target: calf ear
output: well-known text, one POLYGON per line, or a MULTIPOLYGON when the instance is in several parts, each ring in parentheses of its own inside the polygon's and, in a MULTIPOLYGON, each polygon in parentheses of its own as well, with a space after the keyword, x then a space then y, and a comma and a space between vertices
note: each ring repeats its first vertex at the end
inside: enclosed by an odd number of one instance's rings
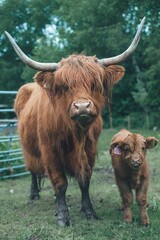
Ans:
POLYGON ((146 140, 146 146, 148 149, 152 149, 153 148, 157 145, 159 141, 154 137, 147 137, 146 140))
POLYGON ((110 65, 112 66, 108 66, 106 69, 107 79, 108 81, 108 78, 111 83, 111 85, 112 85, 116 84, 120 79, 121 81, 121 79, 124 75, 125 74, 125 70, 124 67, 117 65, 110 65))
POLYGON ((46 71, 40 71, 42 72, 38 72, 34 77, 34 80, 42 87, 46 89, 51 89, 51 85, 53 84, 54 74, 53 72, 48 72, 50 71, 44 72, 46 71))
POLYGON ((118 155, 121 155, 122 149, 123 144, 124 146, 124 142, 120 141, 113 141, 110 146, 110 151, 109 149, 110 153, 110 154, 114 153, 118 155))

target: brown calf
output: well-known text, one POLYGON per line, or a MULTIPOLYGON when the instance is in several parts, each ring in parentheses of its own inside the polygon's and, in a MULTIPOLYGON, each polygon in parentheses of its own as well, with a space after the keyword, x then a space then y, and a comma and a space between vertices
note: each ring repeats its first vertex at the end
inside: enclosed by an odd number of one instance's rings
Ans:
POLYGON ((132 218, 131 205, 133 197, 132 189, 135 189, 136 196, 136 200, 139 207, 141 224, 147 226, 149 223, 149 219, 148 215, 146 211, 147 203, 147 194, 149 183, 149 177, 150 175, 148 162, 146 158, 146 153, 147 149, 153 148, 157 145, 158 141, 155 137, 150 137, 144 138, 142 135, 129 132, 128 130, 123 129, 113 136, 110 147, 110 152, 112 160, 112 163, 114 170, 116 182, 119 189, 122 200, 122 204, 124 211, 124 220, 130 223, 132 222, 132 218))

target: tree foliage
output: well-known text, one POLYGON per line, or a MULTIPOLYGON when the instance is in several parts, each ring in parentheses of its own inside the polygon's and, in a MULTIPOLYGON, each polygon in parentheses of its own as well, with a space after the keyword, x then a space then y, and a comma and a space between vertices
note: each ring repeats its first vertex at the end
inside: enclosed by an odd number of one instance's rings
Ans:
MULTIPOLYGON (((25 53, 38 61, 54 62, 58 62, 61 58, 76 52, 79 53, 83 52, 88 55, 95 55, 99 58, 110 57, 121 53, 128 47, 136 31, 141 19, 146 15, 146 19, 140 43, 134 54, 123 63, 122 63, 126 69, 126 75, 122 81, 113 89, 113 94, 112 111, 115 118, 126 116, 134 112, 138 113, 154 110, 158 116, 156 124, 158 125, 160 112, 160 100, 159 96, 160 90, 160 70, 160 50, 159 46, 160 32, 160 6, 158 0, 148 1, 144 0, 140 1, 136 0, 127 1, 113 0, 75 0, 74 3, 70 0, 48 0, 44 1, 40 0, 3 0, 0 4, 0 15, 2 19, 0 29, 0 57, 1 70, 0 73, 0 88, 3 90, 16 90, 25 82, 30 82, 35 72, 29 68, 24 66, 14 52, 3 32, 6 30, 11 33, 25 53)), ((103 111, 104 118, 108 116, 108 111, 103 111)))
POLYGON ((15 53, 13 49, 7 40, 4 31, 8 31, 14 38, 18 43, 26 54, 30 55, 35 47, 40 44, 39 39, 44 36, 44 30, 47 24, 51 24, 52 20, 54 16, 52 9, 56 7, 57 5, 56 1, 52 1, 46 0, 47 1, 35 0, 11 0, 13 1, 8 0, 4 0, 1 4, 0 10, 0 14, 2 21, 0 27, 1 36, 0 39, 0 54, 1 58, 0 63, 4 66, 6 62, 10 67, 11 75, 5 74, 7 69, 2 68, 0 73, 0 77, 6 84, 4 85, 0 84, 1 89, 10 89, 10 87, 16 89, 22 85, 23 81, 21 78, 22 71, 24 66, 19 59, 15 53), (12 84, 8 83, 12 80, 12 84))

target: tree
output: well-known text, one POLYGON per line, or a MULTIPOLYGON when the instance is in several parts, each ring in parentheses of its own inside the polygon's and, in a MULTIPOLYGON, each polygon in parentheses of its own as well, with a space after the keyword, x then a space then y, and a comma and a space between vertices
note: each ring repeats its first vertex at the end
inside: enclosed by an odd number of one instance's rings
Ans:
MULTIPOLYGON (((34 59, 37 61, 41 61, 43 55, 43 61, 46 62, 58 62, 63 58, 61 57, 65 57, 65 50, 57 46, 54 42, 51 41, 47 42, 49 41, 45 38, 41 39, 41 44, 37 46, 33 49, 32 54, 34 57, 31 58, 34 59)), ((37 71, 30 68, 27 66, 26 65, 23 69, 22 76, 21 74, 22 79, 26 82, 31 82, 32 79, 36 72, 37 71)))
MULTIPOLYGON (((160 90, 160 86, 159 82, 160 76, 160 50, 159 45, 160 33, 159 28, 160 30, 160 6, 159 2, 155 0, 151 1, 146 1, 144 0, 140 2, 136 0, 131 1, 132 8, 135 8, 134 14, 136 18, 141 15, 146 15, 146 28, 144 29, 143 38, 142 48, 140 52, 141 55, 138 60, 139 67, 141 70, 141 84, 143 85, 143 89, 146 93, 146 97, 143 100, 143 108, 148 112, 152 113, 152 115, 155 115, 153 124, 160 127, 159 121, 160 115, 160 100, 159 96, 160 90)), ((136 89, 139 91, 139 92, 140 88, 136 89)))
MULTIPOLYGON (((10 45, 4 33, 5 29, 11 34, 21 47, 26 54, 30 55, 35 47, 39 44, 39 40, 44 34, 45 29, 47 25, 54 21, 54 14, 52 9, 56 8, 58 6, 57 1, 53 1, 45 0, 47 1, 35 0, 25 0, 27 1, 19 0, 4 0, 1 4, 0 11, 1 21, 0 30, 1 34, 0 41, 0 54, 1 58, 0 62, 2 67, 1 69, 0 76, 1 81, 0 84, 0 88, 7 90, 12 89, 17 89, 21 86, 24 81, 20 78, 23 70, 24 64, 22 64, 20 60, 15 53, 13 49, 10 45), (8 66, 10 67, 9 72, 12 72, 12 74, 8 74, 8 66)), ((43 56, 40 57, 43 58, 43 56)))
MULTIPOLYGON (((7 30, 11 33, 25 53, 38 61, 48 61, 58 62, 61 58, 76 52, 79 53, 83 52, 89 55, 95 55, 99 58, 110 57, 121 53, 128 47, 136 31, 141 19, 146 15, 146 20, 145 24, 139 45, 134 54, 123 63, 126 70, 126 75, 122 81, 113 89, 113 94, 112 111, 115 116, 115 119, 122 118, 133 112, 143 112, 144 109, 148 111, 153 108, 160 116, 159 80, 160 54, 159 42, 160 36, 159 28, 160 26, 160 8, 158 0, 149 1, 143 0, 139 2, 138 0, 125 1, 115 0, 75 0, 74 5, 72 0, 54 0, 50 1, 34 0, 12 0, 4 0, 1 4, 0 12, 2 21, 0 28, 1 32, 7 30)), ((21 62, 14 52, 3 33, 0 38, 0 52, 1 60, 0 85, 1 89, 18 89, 24 82, 28 82, 35 73, 21 62)), ((108 117, 108 111, 104 110, 104 118, 108 117)))
MULTIPOLYGON (((114 0, 104 0, 100 1, 96 0, 92 1, 85 1, 87 0, 77 1, 79 0, 74 1, 74 6, 72 6, 72 1, 68 0, 67 2, 65 1, 59 11, 60 24, 59 25, 59 30, 61 38, 65 39, 65 49, 66 47, 70 53, 72 49, 72 51, 77 52, 84 52, 89 55, 94 55, 96 54, 98 58, 110 57, 121 53, 127 48, 130 43, 137 28, 137 22, 135 22, 134 27, 134 32, 128 28, 128 26, 125 22, 124 14, 129 7, 128 1, 124 1, 114 0)), ((133 64, 131 58, 126 61, 130 63, 125 65, 127 78, 124 78, 120 84, 116 86, 113 95, 112 111, 117 113, 117 115, 122 116, 128 113, 132 108, 133 102, 137 105, 134 101, 131 93, 134 88, 135 82, 134 78, 135 72, 134 68, 129 66, 133 64), (129 82, 127 79, 130 78, 129 82)), ((106 120, 109 111, 105 110, 103 115, 106 120)))

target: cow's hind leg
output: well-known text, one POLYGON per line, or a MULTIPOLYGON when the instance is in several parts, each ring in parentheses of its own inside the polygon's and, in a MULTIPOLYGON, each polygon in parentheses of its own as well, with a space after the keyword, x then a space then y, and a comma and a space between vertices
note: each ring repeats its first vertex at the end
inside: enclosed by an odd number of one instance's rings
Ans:
POLYGON ((87 219, 98 219, 98 217, 93 208, 91 201, 90 202, 89 189, 90 182, 89 180, 84 182, 83 181, 79 181, 79 185, 82 195, 82 210, 84 213, 87 219))
POLYGON ((39 194, 40 190, 38 182, 38 175, 35 173, 31 172, 31 183, 30 198, 32 200, 37 200, 41 197, 40 196, 39 194))

